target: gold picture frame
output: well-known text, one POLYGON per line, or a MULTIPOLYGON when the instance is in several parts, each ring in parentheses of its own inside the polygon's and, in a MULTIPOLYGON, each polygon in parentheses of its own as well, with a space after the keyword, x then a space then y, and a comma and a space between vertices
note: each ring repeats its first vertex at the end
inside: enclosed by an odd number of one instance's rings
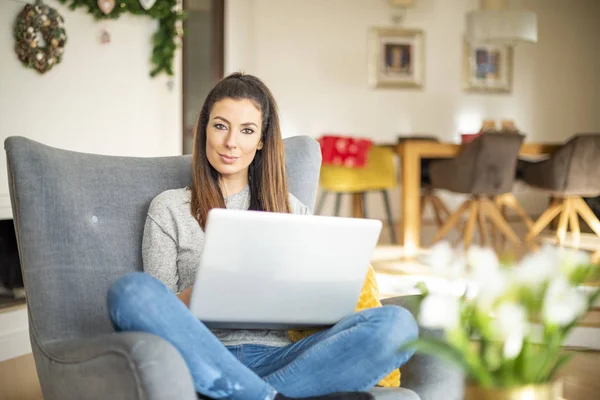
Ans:
POLYGON ((422 88, 424 84, 425 72, 425 40, 423 31, 415 29, 385 28, 374 27, 369 30, 369 86, 377 88, 422 88))
POLYGON ((465 91, 473 92, 510 93, 512 90, 513 64, 513 50, 512 46, 508 45, 484 43, 479 43, 471 44, 464 38, 463 73, 464 81, 463 86, 465 91))

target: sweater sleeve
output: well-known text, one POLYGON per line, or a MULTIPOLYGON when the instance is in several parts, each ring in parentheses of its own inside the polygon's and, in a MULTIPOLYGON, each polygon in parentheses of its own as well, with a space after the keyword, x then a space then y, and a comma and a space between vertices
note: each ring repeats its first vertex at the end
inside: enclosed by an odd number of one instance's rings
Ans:
POLYGON ((142 252, 144 271, 162 282, 173 292, 177 292, 179 279, 177 268, 177 243, 149 214, 146 220, 143 237, 142 252))

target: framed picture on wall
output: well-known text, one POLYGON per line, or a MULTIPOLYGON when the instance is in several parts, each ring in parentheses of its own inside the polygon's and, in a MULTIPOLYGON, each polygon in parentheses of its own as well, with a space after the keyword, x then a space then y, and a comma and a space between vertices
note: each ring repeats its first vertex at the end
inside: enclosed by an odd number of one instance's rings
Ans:
POLYGON ((465 38, 464 45, 464 89, 468 91, 479 92, 510 92, 512 88, 513 51, 512 46, 486 43, 476 44, 471 44, 465 38))
POLYGON ((372 87, 409 88, 422 88, 424 80, 424 36, 423 31, 419 30, 392 28, 371 28, 369 35, 369 83, 372 87))

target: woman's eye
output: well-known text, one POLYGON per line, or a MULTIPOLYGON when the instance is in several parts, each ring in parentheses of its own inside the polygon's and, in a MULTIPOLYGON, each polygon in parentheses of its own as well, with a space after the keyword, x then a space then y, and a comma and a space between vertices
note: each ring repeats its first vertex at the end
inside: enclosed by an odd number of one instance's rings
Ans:
POLYGON ((226 129, 225 125, 218 123, 213 125, 215 126, 214 127, 219 130, 224 130, 226 129))
POLYGON ((244 128, 242 131, 242 133, 246 134, 250 134, 254 133, 254 130, 250 128, 244 128))

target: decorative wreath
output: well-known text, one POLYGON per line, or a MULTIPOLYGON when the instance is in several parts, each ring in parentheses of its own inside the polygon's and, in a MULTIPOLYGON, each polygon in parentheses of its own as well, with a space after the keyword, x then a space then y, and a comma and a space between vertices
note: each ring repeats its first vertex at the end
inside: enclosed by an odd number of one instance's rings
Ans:
POLYGON ((55 9, 46 5, 40 0, 36 0, 35 4, 27 4, 21 11, 16 18, 14 28, 15 50, 19 59, 25 66, 36 69, 40 73, 44 73, 60 62, 64 51, 64 47, 67 39, 66 32, 64 28, 64 19, 55 9), (40 44, 40 36, 44 41, 40 44))

